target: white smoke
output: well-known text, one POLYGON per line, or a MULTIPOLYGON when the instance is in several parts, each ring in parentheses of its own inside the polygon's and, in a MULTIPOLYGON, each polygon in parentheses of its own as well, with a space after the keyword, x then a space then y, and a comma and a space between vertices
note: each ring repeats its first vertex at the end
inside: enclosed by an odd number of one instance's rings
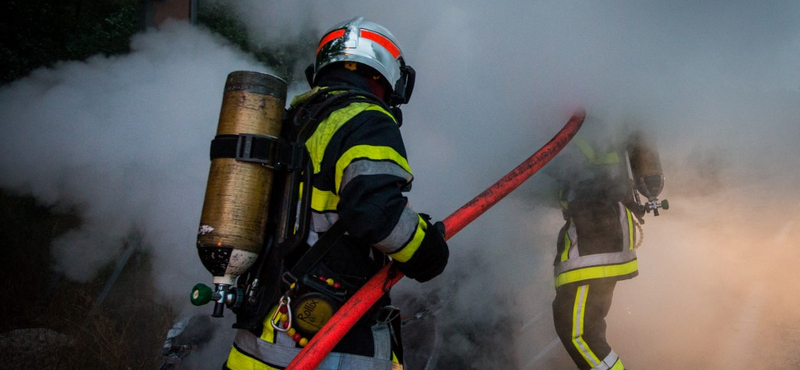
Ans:
POLYGON ((239 69, 265 70, 249 57, 221 39, 185 23, 169 22, 161 28, 137 35, 132 39, 131 54, 114 57, 96 56, 82 62, 63 62, 50 69, 40 69, 0 90, 0 111, 2 151, 0 185, 4 188, 31 194, 45 204, 77 208, 82 221, 81 227, 57 239, 52 250, 58 266, 67 277, 80 281, 88 280, 104 265, 121 254, 125 238, 133 231, 143 235, 143 247, 153 254, 157 281, 162 293, 185 296, 191 287, 188 280, 205 278, 204 269, 198 263, 193 240, 199 219, 208 168, 208 145, 215 132, 224 83, 228 72, 239 69))
MULTIPOLYGON (((657 137, 666 178, 664 194, 673 207, 644 224, 644 243, 639 252, 641 276, 619 284, 609 319, 609 341, 631 369, 793 367, 800 361, 794 351, 800 343, 794 287, 800 222, 798 187, 800 88, 800 5, 790 1, 678 1, 650 4, 627 0, 538 2, 408 1, 401 4, 357 1, 329 3, 246 0, 232 2, 258 44, 287 44, 309 32, 320 33, 341 21, 360 14, 391 29, 419 76, 411 102, 404 110, 404 134, 415 181, 410 197, 416 209, 441 220, 504 175, 556 134, 576 105, 619 121, 634 116, 657 137)), ((131 55, 59 64, 0 89, 0 172, 0 186, 31 193, 44 202, 78 207, 84 222, 80 230, 57 241, 60 268, 74 278, 85 278, 120 252, 120 241, 129 231, 138 229, 155 255, 163 291, 184 297, 187 287, 207 277, 195 254, 194 241, 208 168, 207 147, 213 135, 225 76, 235 69, 263 70, 249 57, 204 32, 180 23, 136 36, 131 55)), ((397 293, 428 295, 437 291, 445 301, 437 313, 439 333, 448 340, 438 348, 441 361, 462 357, 462 367, 574 369, 553 332, 548 307, 553 297, 551 267, 561 214, 543 198, 551 184, 539 174, 450 240, 452 261, 444 275, 429 283, 401 282, 397 293)))

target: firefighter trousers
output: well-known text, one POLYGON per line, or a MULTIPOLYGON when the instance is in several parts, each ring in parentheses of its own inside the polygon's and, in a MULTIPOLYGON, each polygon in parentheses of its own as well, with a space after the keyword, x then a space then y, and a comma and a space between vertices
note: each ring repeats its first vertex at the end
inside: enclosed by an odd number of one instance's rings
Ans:
POLYGON ((557 334, 568 353, 580 370, 623 370, 624 368, 621 361, 606 340, 606 323, 605 318, 609 311, 612 301, 616 280, 610 279, 600 279, 588 282, 564 285, 556 288, 556 296, 552 304, 554 324, 557 334))

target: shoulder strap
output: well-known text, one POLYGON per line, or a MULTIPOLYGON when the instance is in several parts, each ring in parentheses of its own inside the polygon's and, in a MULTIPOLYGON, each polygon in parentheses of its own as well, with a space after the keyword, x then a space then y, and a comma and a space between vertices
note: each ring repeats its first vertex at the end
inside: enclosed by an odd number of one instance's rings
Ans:
POLYGON ((333 86, 322 88, 310 95, 305 101, 290 109, 291 121, 292 125, 297 131, 297 138, 298 142, 304 142, 315 131, 318 124, 333 111, 355 102, 366 102, 378 105, 388 112, 392 111, 390 107, 381 99, 377 96, 366 91, 347 86, 333 86))
POLYGON ((306 251, 290 270, 284 274, 283 280, 289 283, 296 282, 302 276, 311 270, 331 249, 336 243, 346 232, 340 222, 335 222, 327 231, 322 234, 317 242, 306 251))
MULTIPOLYGON (((347 86, 336 86, 322 89, 313 93, 301 103, 291 109, 290 114, 291 123, 296 132, 296 136, 292 138, 296 143, 304 143, 316 129, 319 123, 323 120, 332 112, 355 102, 367 102, 379 105, 388 110, 386 103, 376 96, 368 92, 347 86)), ((336 243, 345 233, 344 227, 339 222, 335 222, 326 232, 322 233, 319 240, 303 254, 290 270, 284 273, 283 280, 289 283, 295 282, 319 263, 336 243)))

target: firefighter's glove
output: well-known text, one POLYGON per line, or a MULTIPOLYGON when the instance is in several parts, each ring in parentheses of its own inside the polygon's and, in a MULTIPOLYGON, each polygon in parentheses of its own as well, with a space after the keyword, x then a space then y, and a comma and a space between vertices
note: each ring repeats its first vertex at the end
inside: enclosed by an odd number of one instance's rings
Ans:
POLYGON ((449 255, 449 249, 444 237, 444 226, 441 221, 431 224, 427 217, 423 217, 427 225, 426 234, 417 250, 407 262, 403 263, 396 262, 397 268, 407 276, 420 282, 424 282, 429 281, 443 272, 448 261, 449 255))

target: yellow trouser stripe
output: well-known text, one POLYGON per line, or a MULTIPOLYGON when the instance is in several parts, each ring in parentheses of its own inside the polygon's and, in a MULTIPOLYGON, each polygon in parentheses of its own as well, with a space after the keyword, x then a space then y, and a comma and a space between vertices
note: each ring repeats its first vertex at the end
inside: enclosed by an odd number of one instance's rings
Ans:
POLYGON ((573 324, 572 343, 582 356, 592 367, 597 366, 600 362, 596 355, 592 352, 587 343, 583 340, 582 336, 584 332, 584 323, 586 304, 589 291, 589 285, 583 285, 578 288, 573 309, 573 324))

